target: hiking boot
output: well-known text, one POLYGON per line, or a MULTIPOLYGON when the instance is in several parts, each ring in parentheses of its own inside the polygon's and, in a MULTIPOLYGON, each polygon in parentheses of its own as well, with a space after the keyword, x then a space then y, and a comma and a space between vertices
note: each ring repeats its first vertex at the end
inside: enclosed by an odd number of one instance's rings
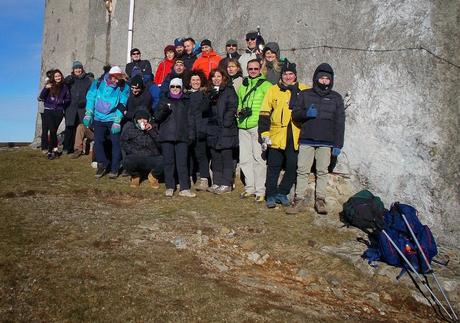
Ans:
POLYGON ((165 194, 166 197, 173 197, 174 193, 174 190, 172 189, 166 189, 165 194))
POLYGON ((207 178, 200 178, 199 184, 195 187, 195 190, 200 191, 206 191, 208 188, 209 187, 208 180, 207 178))
POLYGON ((186 190, 182 190, 179 192, 179 196, 186 197, 192 197, 190 198, 196 197, 196 194, 192 192, 188 189, 186 190))
POLYGON ((151 187, 155 189, 158 189, 160 187, 158 179, 150 172, 148 175, 148 180, 150 184, 151 187))
POLYGON ((220 195, 220 194, 229 193, 232 191, 232 187, 230 186, 222 185, 220 186, 216 189, 215 189, 214 193, 220 195))
POLYGON ((278 193, 275 197, 276 203, 279 203, 286 207, 288 207, 290 204, 288 197, 286 195, 278 193))
POLYGON ((327 214, 326 204, 325 199, 319 198, 317 198, 315 202, 315 208, 318 214, 327 214))
POLYGON ((307 201, 304 199, 294 199, 293 203, 288 207, 286 208, 285 213, 288 214, 297 214, 306 211, 308 207, 307 206, 307 201))
POLYGON ((267 208, 275 208, 276 206, 276 201, 275 197, 271 196, 269 197, 267 197, 266 204, 267 208))
POLYGON ((219 189, 219 185, 213 184, 212 186, 207 188, 207 191, 213 193, 215 193, 215 191, 218 187, 219 189))
POLYGON ((140 186, 140 177, 138 176, 132 176, 130 182, 130 187, 137 188, 140 186))
POLYGON ((110 172, 108 175, 109 178, 112 179, 116 179, 118 176, 118 172, 110 172))
POLYGON ((130 175, 126 169, 124 168, 123 168, 121 173, 120 176, 125 177, 131 176, 130 175))
POLYGON ((70 158, 72 159, 76 159, 80 157, 83 153, 81 150, 77 149, 76 148, 72 154, 70 154, 70 158))
POLYGON ((251 193, 244 191, 246 192, 244 192, 240 194, 240 198, 243 199, 255 197, 255 194, 251 193))
POLYGON ((261 203, 265 201, 265 196, 263 195, 259 195, 255 197, 255 202, 257 203, 261 203))
POLYGON ((107 172, 106 166, 105 168, 102 164, 98 164, 97 167, 96 173, 95 176, 96 178, 100 178, 104 176, 107 172))

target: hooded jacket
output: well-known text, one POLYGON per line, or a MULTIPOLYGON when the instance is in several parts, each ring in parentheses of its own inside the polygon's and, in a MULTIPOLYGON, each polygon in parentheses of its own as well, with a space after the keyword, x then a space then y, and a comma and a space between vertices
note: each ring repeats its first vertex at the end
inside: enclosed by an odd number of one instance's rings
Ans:
POLYGON ((86 95, 92 83, 92 79, 87 73, 83 73, 79 76, 72 74, 65 78, 65 82, 70 88, 70 94, 71 100, 69 105, 65 111, 65 122, 66 126, 74 126, 77 124, 76 120, 78 115, 78 123, 81 123, 85 113, 86 99, 86 95))
POLYGON ((122 148, 126 156, 160 156, 160 151, 159 146, 157 142, 158 133, 156 127, 154 127, 150 130, 146 131, 140 129, 137 123, 141 113, 138 112, 134 114, 134 119, 126 124, 123 128, 120 139, 121 148, 122 148))
POLYGON ((41 92, 39 96, 39 100, 43 101, 45 109, 57 111, 64 111, 67 107, 71 100, 70 93, 68 86, 64 82, 61 87, 60 91, 57 97, 52 95, 50 89, 44 87, 41 92))
POLYGON ((301 92, 299 96, 295 109, 293 110, 292 117, 294 121, 301 123, 301 128, 299 140, 300 144, 304 144, 314 146, 321 146, 342 148, 344 140, 345 118, 344 106, 342 96, 338 93, 332 90, 334 79, 334 73, 332 67, 328 64, 324 63, 319 65, 315 71, 313 78, 313 88, 301 92), (331 81, 330 85, 326 87, 318 83, 320 73, 326 73, 330 75, 331 81), (313 105, 317 111, 317 116, 314 118, 307 118, 307 111, 313 105))
POLYGON ((212 69, 216 69, 218 66, 221 59, 221 58, 216 52, 212 51, 208 53, 202 53, 200 57, 197 58, 193 64, 192 70, 202 70, 206 76, 207 77, 209 77, 209 75, 212 69))
POLYGON ((185 71, 181 74, 177 74, 173 68, 163 81, 161 87, 160 85, 161 96, 166 96, 169 91, 169 86, 172 79, 177 78, 184 80, 185 72, 185 71))

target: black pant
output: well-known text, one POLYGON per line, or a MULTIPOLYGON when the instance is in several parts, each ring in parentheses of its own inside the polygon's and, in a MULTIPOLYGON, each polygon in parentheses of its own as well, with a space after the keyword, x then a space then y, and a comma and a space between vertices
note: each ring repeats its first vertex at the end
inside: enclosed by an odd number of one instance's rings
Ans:
POLYGON ((46 128, 45 121, 44 113, 40 113, 42 127, 41 140, 41 146, 40 146, 42 150, 47 150, 48 148, 48 129, 46 128))
MULTIPOLYGON (((295 152, 292 137, 288 135, 287 144, 285 150, 269 148, 268 150, 266 184, 266 197, 273 197, 278 194, 288 195, 296 179, 296 174, 298 155, 298 151, 295 152), (278 179, 283 166, 284 164, 285 172, 283 178, 278 187, 278 179)), ((291 131, 288 128, 288 133, 291 131)))
POLYGON ((140 176, 145 177, 148 173, 152 172, 155 177, 158 178, 163 174, 163 158, 161 155, 157 156, 145 156, 127 155, 123 160, 123 166, 131 176, 140 176))
POLYGON ((233 186, 233 153, 232 148, 226 149, 218 150, 211 148, 212 163, 213 179, 213 184, 218 185, 233 186))
POLYGON ((74 148, 75 140, 76 129, 78 124, 74 126, 68 126, 66 125, 64 134, 63 149, 69 153, 73 152, 74 148))
POLYGON ((205 178, 209 179, 210 175, 209 170, 209 164, 208 149, 207 145, 206 140, 197 140, 190 148, 190 176, 194 176, 196 172, 199 172, 201 178, 205 178))
POLYGON ((176 185, 175 178, 175 171, 177 171, 177 175, 180 187, 180 190, 190 189, 190 182, 188 170, 188 144, 184 142, 162 142, 161 145, 163 157, 164 174, 165 180, 165 185, 167 189, 174 189, 176 185))
POLYGON ((53 148, 56 148, 58 144, 57 135, 57 131, 60 124, 63 118, 63 111, 59 110, 54 110, 46 109, 43 113, 42 135, 42 140, 44 139, 43 136, 46 136, 46 141, 48 144, 48 152, 52 152, 53 148), (48 139, 48 130, 49 132, 49 142, 48 139))

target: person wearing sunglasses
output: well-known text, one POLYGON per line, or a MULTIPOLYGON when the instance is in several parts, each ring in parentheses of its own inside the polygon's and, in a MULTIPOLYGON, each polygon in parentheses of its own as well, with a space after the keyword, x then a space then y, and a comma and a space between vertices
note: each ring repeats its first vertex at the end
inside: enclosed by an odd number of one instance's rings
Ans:
POLYGON ((132 62, 128 63, 126 66, 125 71, 129 78, 133 77, 132 72, 134 67, 136 66, 141 70, 143 77, 146 81, 152 81, 153 77, 151 63, 147 60, 142 60, 141 57, 141 53, 139 49, 137 48, 133 48, 130 52, 132 62))
POLYGON ((188 144, 194 140, 194 124, 189 102, 189 97, 183 93, 183 81, 179 78, 173 78, 169 85, 169 91, 166 96, 161 99, 158 107, 155 113, 155 121, 158 125, 158 140, 160 143, 164 161, 165 193, 165 197, 173 197, 176 186, 175 173, 177 177, 179 184, 179 196, 188 197, 196 197, 195 193, 191 192, 190 187, 191 186, 188 168, 188 144))
POLYGON ((257 31, 251 31, 246 34, 246 41, 247 47, 245 51, 245 53, 243 53, 239 59, 240 64, 242 68, 243 77, 248 77, 247 64, 250 60, 257 59, 259 54, 256 47, 257 31))
POLYGON ((226 53, 226 57, 221 60, 219 64, 219 68, 225 70, 226 70, 228 62, 231 58, 238 60, 241 56, 238 52, 238 48, 237 41, 233 39, 229 39, 226 43, 226 49, 225 47, 226 53))

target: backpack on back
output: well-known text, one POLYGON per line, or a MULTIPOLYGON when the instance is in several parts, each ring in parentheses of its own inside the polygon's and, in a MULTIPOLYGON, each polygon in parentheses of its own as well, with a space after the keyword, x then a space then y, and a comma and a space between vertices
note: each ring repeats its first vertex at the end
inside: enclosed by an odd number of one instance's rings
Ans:
POLYGON ((380 198, 373 195, 369 190, 362 190, 354 195, 343 205, 342 218, 347 226, 353 226, 360 229, 369 234, 369 233, 381 230, 384 226, 384 218, 385 208, 380 198))

